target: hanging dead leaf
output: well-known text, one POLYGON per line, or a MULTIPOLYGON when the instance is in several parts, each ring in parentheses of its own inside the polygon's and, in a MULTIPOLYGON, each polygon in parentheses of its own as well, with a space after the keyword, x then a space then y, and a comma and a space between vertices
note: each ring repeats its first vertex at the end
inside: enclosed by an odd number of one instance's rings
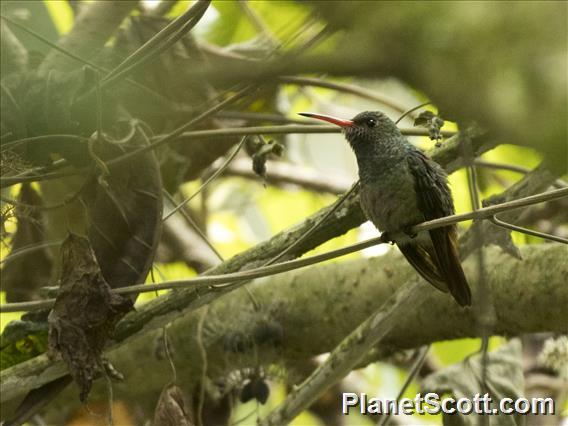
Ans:
POLYGON ((78 235, 70 234, 62 245, 62 269, 59 292, 53 309, 49 316, 49 351, 51 355, 60 354, 67 364, 71 374, 80 388, 80 400, 84 402, 90 390, 92 382, 101 365, 101 355, 107 341, 119 319, 132 309, 132 302, 128 299, 116 294, 111 293, 111 288, 104 279, 88 240, 78 235))
POLYGON ((414 126, 419 126, 427 128, 429 132, 429 136, 431 140, 435 140, 437 141, 443 138, 441 134, 441 129, 444 124, 444 120, 437 115, 430 111, 424 111, 416 118, 414 122, 414 126))
POLYGON ((189 410, 189 408, 182 390, 177 386, 169 384, 162 391, 155 410, 154 419, 154 426, 190 426, 194 425, 192 418, 192 414, 189 410))
POLYGON ((274 156, 281 157, 284 149, 283 145, 272 140, 266 141, 261 137, 259 135, 257 144, 253 145, 254 149, 252 156, 252 169, 259 177, 266 178, 266 174, 267 170, 266 166, 266 162, 270 156, 274 156))

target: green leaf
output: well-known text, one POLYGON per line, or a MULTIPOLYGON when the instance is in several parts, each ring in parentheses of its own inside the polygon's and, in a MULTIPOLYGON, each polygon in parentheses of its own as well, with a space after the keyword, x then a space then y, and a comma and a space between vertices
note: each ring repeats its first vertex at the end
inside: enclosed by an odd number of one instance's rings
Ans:
MULTIPOLYGON (((487 385, 491 398, 491 409, 497 408, 497 401, 507 397, 513 399, 521 397, 524 387, 524 379, 521 362, 521 343, 519 339, 514 339, 493 352, 489 352, 487 356, 487 385)), ((466 398, 473 400, 474 396, 481 393, 482 364, 480 354, 465 359, 462 363, 452 365, 427 377, 422 384, 423 393, 428 392, 434 392, 440 395, 450 393, 454 399, 466 398)), ((474 426, 478 424, 478 415, 473 412, 468 415, 455 415, 443 414, 443 425, 461 425, 474 426)), ((491 415, 491 426, 514 426, 523 424, 523 417, 501 414, 491 415)))
POLYGON ((0 366, 0 371, 32 358, 46 351, 47 347, 47 338, 48 332, 47 327, 47 323, 24 320, 17 320, 9 323, 5 328, 1 337, 0 366))

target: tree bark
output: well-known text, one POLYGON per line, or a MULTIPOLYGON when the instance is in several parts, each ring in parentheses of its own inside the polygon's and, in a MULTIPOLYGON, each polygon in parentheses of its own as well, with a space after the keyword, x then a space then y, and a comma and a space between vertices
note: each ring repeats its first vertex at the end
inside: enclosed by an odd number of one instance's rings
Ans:
MULTIPOLYGON (((70 33, 63 37, 58 44, 61 48, 83 58, 92 58, 95 51, 102 49, 105 43, 115 32, 121 23, 137 5, 139 1, 132 1, 104 2, 94 2, 83 8, 70 33)), ((40 66, 40 72, 47 72, 54 69, 61 71, 69 71, 82 67, 81 63, 56 50, 52 50, 40 66)))
MULTIPOLYGON (((326 264, 254 281, 250 288, 262 307, 259 311, 254 309, 244 291, 233 292, 211 304, 206 315, 202 340, 207 356, 207 376, 213 379, 224 377, 230 372, 240 368, 278 364, 292 370, 295 363, 330 350, 365 319, 404 282, 417 276, 394 248, 386 256, 326 264), (247 338, 254 343, 249 349, 236 353, 227 348, 239 339, 247 338), (271 344, 281 339, 280 345, 271 344)), ((517 261, 496 248, 487 249, 487 281, 491 288, 497 319, 491 335, 513 336, 544 331, 563 333, 568 329, 564 308, 568 303, 568 289, 564 284, 568 269, 566 246, 558 244, 544 244, 520 247, 524 261, 517 261)), ((421 282, 420 291, 425 300, 417 309, 409 312, 404 320, 396 324, 373 355, 379 357, 437 341, 479 336, 479 328, 473 310, 459 308, 448 296, 421 282)), ((109 356, 116 368, 126 376, 125 382, 114 384, 114 398, 137 402, 142 410, 152 410, 163 384, 171 380, 169 362, 155 358, 156 340, 161 331, 141 334, 124 345, 110 351, 109 356)), ((203 311, 188 312, 167 329, 179 382, 190 388, 202 377, 202 364, 196 339, 198 323, 203 311)), ((44 374, 65 370, 59 361, 43 371, 21 369, 23 364, 12 368, 2 381, 3 399, 14 398, 45 381, 44 374)), ((69 408, 77 390, 72 388, 52 406, 54 412, 69 408)), ((463 265, 473 287, 474 303, 479 297, 474 279, 476 260, 474 256, 463 265)), ((105 399, 105 384, 100 380, 91 397, 105 399)))

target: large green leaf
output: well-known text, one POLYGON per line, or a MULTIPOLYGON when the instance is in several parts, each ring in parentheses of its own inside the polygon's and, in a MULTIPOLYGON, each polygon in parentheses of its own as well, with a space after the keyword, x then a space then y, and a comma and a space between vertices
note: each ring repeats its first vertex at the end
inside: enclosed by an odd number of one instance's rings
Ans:
MULTIPOLYGON (((507 398, 515 399, 521 397, 524 387, 524 379, 521 362, 521 343, 517 338, 502 346, 496 351, 488 353, 486 383, 491 399, 490 409, 498 409, 498 401, 507 398)), ((434 392, 440 395, 449 394, 457 400, 464 398, 473 399, 476 394, 482 394, 482 356, 478 354, 465 359, 462 363, 452 365, 427 377, 422 384, 423 393, 428 392, 434 392)), ((479 424, 478 415, 474 412, 468 415, 454 414, 443 414, 443 425, 473 426, 479 424)), ((512 415, 499 414, 490 416, 490 426, 515 426, 523 424, 523 417, 519 415, 512 415)))

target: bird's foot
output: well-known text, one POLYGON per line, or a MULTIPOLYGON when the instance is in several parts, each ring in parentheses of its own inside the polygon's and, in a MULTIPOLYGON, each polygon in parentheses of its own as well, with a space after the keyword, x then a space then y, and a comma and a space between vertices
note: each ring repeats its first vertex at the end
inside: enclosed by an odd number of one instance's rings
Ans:
POLYGON ((412 225, 402 228, 402 230, 408 237, 412 239, 416 238, 417 235, 418 234, 412 231, 413 225, 412 225))
POLYGON ((394 245, 395 243, 394 239, 392 237, 391 239, 390 233, 389 233, 385 231, 381 233, 381 240, 391 245, 394 245))

